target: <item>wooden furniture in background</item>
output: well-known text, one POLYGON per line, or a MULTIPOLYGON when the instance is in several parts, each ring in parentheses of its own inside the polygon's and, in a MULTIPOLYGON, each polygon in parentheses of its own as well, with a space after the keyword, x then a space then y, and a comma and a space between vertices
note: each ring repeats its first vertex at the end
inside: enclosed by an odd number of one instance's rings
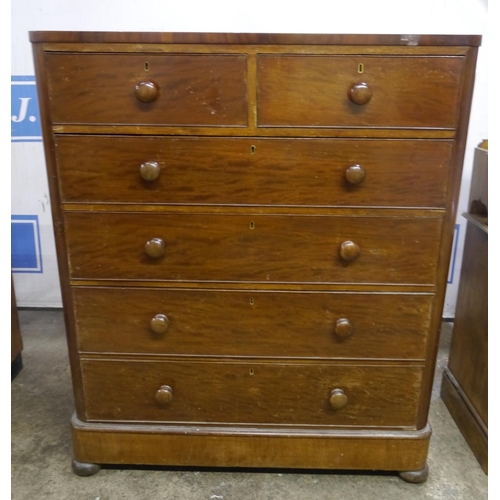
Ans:
POLYGON ((22 361, 22 355, 23 345, 18 314, 14 285, 13 280, 11 275, 11 381, 15 378, 21 370, 23 366, 22 361))
POLYGON ((412 483, 426 480, 430 428, 427 419, 475 70, 479 36, 320 35, 32 32, 41 113, 77 412, 72 421, 76 474, 89 475, 99 471, 99 463, 393 470, 412 483))
POLYGON ((441 394, 443 400, 484 471, 488 472, 488 220, 487 203, 488 179, 487 171, 488 161, 488 151, 482 147, 476 148, 471 185, 469 211, 463 215, 467 220, 467 225, 462 266, 448 366, 444 369, 441 394))

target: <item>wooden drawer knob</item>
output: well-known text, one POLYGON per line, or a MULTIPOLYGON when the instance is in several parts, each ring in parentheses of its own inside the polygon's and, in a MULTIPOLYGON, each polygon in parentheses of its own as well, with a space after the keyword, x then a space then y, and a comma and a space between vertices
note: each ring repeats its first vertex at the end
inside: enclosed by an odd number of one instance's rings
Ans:
POLYGON ((155 180, 159 177, 160 173, 160 167, 158 163, 153 161, 148 161, 141 164, 140 169, 140 174, 142 178, 146 181, 151 182, 155 180))
POLYGON ((169 320, 167 316, 163 314, 158 314, 152 318, 150 322, 150 327, 153 332, 158 334, 162 334, 166 332, 168 330, 169 324, 169 320))
POLYGON ((145 244, 145 251, 148 256, 152 258, 159 258, 163 256, 165 252, 165 245, 162 239, 158 238, 154 238, 150 240, 145 244))
POLYGON ((335 410, 337 410, 341 409, 346 406, 347 402, 347 397, 343 391, 342 389, 334 389, 330 394, 330 403, 331 407, 335 410))
POLYGON ((352 102, 359 105, 363 105, 369 102, 372 96, 372 92, 366 83, 360 83, 352 86, 349 92, 349 97, 352 102))
POLYGON ((355 259, 359 256, 360 252, 359 246, 355 243, 351 241, 344 241, 340 246, 340 255, 343 260, 347 261, 351 261, 355 259))
POLYGON ((148 81, 142 81, 135 86, 135 95, 138 100, 142 102, 147 103, 154 101, 158 97, 159 93, 159 88, 154 82, 148 81))
POLYGON ((346 170, 345 175, 346 179, 350 184, 355 185, 362 183, 366 176, 366 172, 364 168, 360 165, 356 164, 351 166, 346 170))
POLYGON ((162 385, 157 392, 155 397, 158 403, 162 406, 166 406, 170 405, 173 399, 173 391, 171 387, 167 385, 162 385))
POLYGON ((345 318, 341 318, 337 320, 335 328, 335 332, 337 336, 344 338, 348 337, 352 334, 353 330, 353 326, 351 322, 347 319, 345 318))

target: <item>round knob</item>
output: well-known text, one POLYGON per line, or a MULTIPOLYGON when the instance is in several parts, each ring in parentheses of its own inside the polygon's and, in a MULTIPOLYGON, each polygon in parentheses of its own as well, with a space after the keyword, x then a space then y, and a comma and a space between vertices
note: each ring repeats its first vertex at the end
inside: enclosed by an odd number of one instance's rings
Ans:
POLYGON ((366 176, 366 171, 361 165, 357 164, 351 166, 346 170, 345 175, 346 179, 350 184, 355 185, 360 184, 364 180, 366 176))
POLYGON ((359 256, 360 252, 359 246, 355 243, 351 241, 344 241, 340 246, 340 255, 343 260, 347 261, 351 261, 355 259, 359 256))
POLYGON ((148 256, 152 258, 159 258, 163 256, 165 251, 165 245, 162 239, 158 238, 154 238, 150 240, 145 244, 145 251, 148 256))
POLYGON ((352 102, 359 105, 363 105, 369 102, 372 96, 372 92, 366 83, 360 83, 352 86, 349 92, 349 97, 352 102))
POLYGON ((343 391, 342 389, 334 389, 330 394, 330 403, 331 407, 335 410, 337 410, 341 409, 346 406, 347 402, 347 397, 343 391))
POLYGON ((155 397, 158 403, 162 406, 166 406, 170 405, 173 399, 173 391, 171 387, 167 385, 162 385, 159 389, 156 394, 155 397))
POLYGON ((159 93, 159 88, 154 82, 148 81, 142 81, 135 86, 135 95, 138 100, 142 102, 147 103, 154 101, 158 97, 159 93))
POLYGON ((165 333, 168 329, 169 325, 169 320, 167 316, 163 314, 158 314, 150 320, 150 327, 153 332, 159 334, 165 333))
POLYGON ((341 318, 337 320, 335 327, 335 331, 336 335, 340 337, 345 338, 351 335, 353 331, 353 326, 351 322, 347 319, 345 318, 341 318))
POLYGON ((148 161, 140 165, 140 174, 143 179, 149 182, 151 182, 155 180, 159 177, 160 173, 160 167, 158 163, 153 161, 148 161))

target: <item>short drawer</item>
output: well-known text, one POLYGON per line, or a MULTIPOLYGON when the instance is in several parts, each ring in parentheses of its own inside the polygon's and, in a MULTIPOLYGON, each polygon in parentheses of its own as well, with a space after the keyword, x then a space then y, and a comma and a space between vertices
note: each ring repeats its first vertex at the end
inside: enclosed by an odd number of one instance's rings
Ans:
POLYGON ((297 357, 306 358, 425 359, 433 296, 424 294, 341 293, 325 292, 295 292, 178 290, 127 288, 73 287, 73 297, 78 350, 86 352, 137 353, 176 355, 297 357))
POLYGON ((433 128, 453 129, 457 124, 461 82, 465 61, 464 57, 368 56, 306 56, 284 55, 258 55, 258 125, 263 126, 323 127, 358 127, 433 128))
POLYGON ((247 64, 245 55, 198 55, 188 54, 170 55, 148 54, 73 54, 47 53, 46 58, 52 122, 56 124, 124 124, 230 126, 247 126, 247 64))
POLYGON ((87 420, 99 421, 190 422, 194 423, 265 424, 323 426, 415 427, 422 374, 422 368, 415 366, 388 366, 313 364, 293 364, 179 361, 159 362, 136 360, 85 360, 81 361, 87 420))
POLYGON ((229 205, 347 206, 445 207, 447 184, 453 141, 399 140, 283 139, 228 138, 69 136, 58 135, 56 139, 57 164, 63 202, 100 202, 229 205))
POLYGON ((188 281, 238 281, 268 283, 289 282, 435 284, 442 220, 438 217, 350 217, 322 216, 234 215, 66 212, 64 217, 71 278, 188 281))

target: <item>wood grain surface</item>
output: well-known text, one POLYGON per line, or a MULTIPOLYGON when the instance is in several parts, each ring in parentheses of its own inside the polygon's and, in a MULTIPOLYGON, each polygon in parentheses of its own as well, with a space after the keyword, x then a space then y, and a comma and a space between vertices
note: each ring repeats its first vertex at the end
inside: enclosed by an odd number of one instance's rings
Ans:
POLYGON ((362 56, 354 57, 261 55, 258 59, 258 122, 260 126, 359 127, 367 126, 378 127, 401 127, 454 128, 457 124, 460 87, 465 61, 463 57, 394 57, 362 56), (366 83, 371 88, 373 96, 366 105, 352 103, 348 96, 350 89, 358 83, 366 83), (358 73, 359 64, 364 64, 363 74, 358 73))
POLYGON ((101 123, 124 124, 170 124, 219 126, 224 125, 247 126, 246 55, 170 55, 140 54, 136 55, 108 54, 46 54, 46 63, 49 74, 49 91, 51 95, 51 113, 53 123, 77 123, 96 124, 101 123), (136 97, 134 91, 136 85, 143 81, 153 81, 159 88, 159 97, 152 102, 142 103, 136 97))
POLYGON ((56 150, 62 197, 64 202, 107 202, 163 204, 211 204, 345 206, 445 207, 446 185, 453 141, 398 140, 373 140, 226 138, 71 136, 57 135, 56 150), (346 172, 352 165, 362 165, 366 173, 365 179, 358 185, 351 185, 346 178, 346 172), (149 182, 140 177, 140 167, 147 162, 156 162, 160 170, 158 178, 149 182))
POLYGON ((419 470, 425 467, 431 431, 430 425, 420 431, 350 430, 331 428, 326 431, 308 430, 287 427, 283 429, 276 428, 268 429, 227 427, 223 429, 206 426, 172 425, 168 426, 123 424, 118 425, 85 423, 73 417, 71 424, 76 459, 91 463, 126 464, 131 463, 144 464, 214 466, 312 468, 322 469, 419 470))
POLYGON ((255 290, 246 291, 184 290, 121 288, 73 287, 77 337, 80 351, 116 353, 141 353, 179 355, 300 357, 320 358, 411 359, 424 360, 427 333, 433 296, 429 294, 401 294, 282 292, 255 290), (164 333, 158 334, 151 329, 150 322, 158 314, 166 315, 170 324, 164 333), (336 321, 346 317, 352 325, 352 333, 345 339, 335 333, 336 321))
POLYGON ((99 463, 343 468, 424 471, 430 434, 427 418, 473 85, 478 36, 32 32, 43 129, 78 418, 73 419, 75 459, 81 462, 99 463))
POLYGON ((30 31, 30 42, 82 43, 90 44, 99 43, 134 43, 189 44, 193 43, 204 44, 295 44, 305 45, 310 44, 378 46, 382 45, 404 46, 410 49, 416 46, 481 45, 481 35, 447 35, 429 34, 425 35, 415 34, 310 34, 242 33, 146 32, 65 31, 30 31))
POLYGON ((97 361, 82 359, 82 368, 88 420, 108 420, 218 423, 343 426, 414 427, 417 412, 418 388, 421 382, 422 368, 414 366, 368 366, 321 364, 297 364, 248 362, 182 362, 127 361, 115 359, 97 361), (331 390, 341 387, 350 402, 339 411, 331 409, 329 400, 331 390), (169 385, 173 391, 173 402, 167 407, 159 406, 154 396, 162 385, 169 385))
POLYGON ((11 275, 11 363, 15 361, 22 352, 23 348, 23 342, 20 327, 19 317, 16 298, 13 279, 12 274, 11 275))
POLYGON ((460 278, 460 284, 448 366, 461 387, 468 397, 484 423, 488 427, 488 233, 471 223, 467 223, 467 232, 464 247, 464 255, 460 278))
POLYGON ((484 472, 488 475, 488 429, 484 422, 471 401, 451 372, 448 367, 444 368, 440 395, 447 408, 471 450, 474 454, 484 472))
POLYGON ((275 282, 387 283, 434 284, 441 223, 441 218, 351 217, 307 216, 173 215, 155 214, 83 213, 65 213, 65 222, 71 277, 93 279, 153 279, 181 281, 247 281, 268 283, 275 282), (360 246, 360 256, 350 263, 340 258, 340 245, 347 240, 355 241, 360 246), (145 254, 144 245, 153 238, 160 238, 165 244, 165 255, 155 259, 145 254))
POLYGON ((441 395, 448 409, 484 471, 488 474, 488 263, 488 227, 477 223, 478 216, 474 214, 467 214, 467 227, 454 326, 448 365, 443 376, 441 395))

